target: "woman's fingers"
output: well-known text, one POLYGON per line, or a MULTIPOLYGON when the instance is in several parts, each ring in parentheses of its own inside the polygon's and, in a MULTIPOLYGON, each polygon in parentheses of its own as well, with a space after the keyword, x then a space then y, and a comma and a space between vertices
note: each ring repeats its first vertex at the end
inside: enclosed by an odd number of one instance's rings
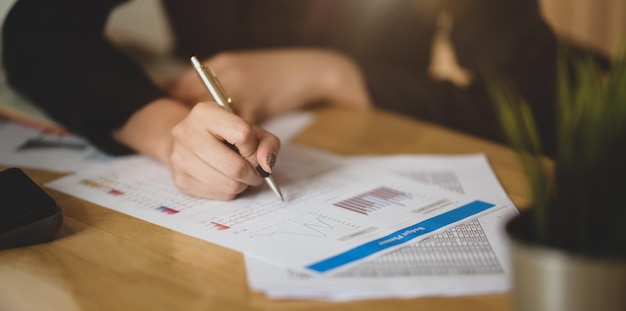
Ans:
POLYGON ((181 146, 174 146, 179 149, 173 153, 172 162, 172 173, 174 181, 178 188, 185 193, 198 197, 222 200, 231 200, 247 188, 248 184, 244 183, 222 173, 223 169, 217 169, 196 156, 193 152, 185 151, 186 148, 181 146))
POLYGON ((274 135, 260 128, 255 128, 255 131, 258 142, 256 156, 256 160, 257 162, 265 172, 270 173, 272 172, 273 167, 277 160, 278 150, 280 150, 280 142, 278 138, 274 135))
POLYGON ((176 184, 182 190, 192 195, 217 199, 231 199, 250 185, 258 185, 262 183, 262 179, 254 168, 260 164, 263 169, 270 173, 272 163, 275 159, 280 147, 280 141, 275 136, 257 127, 251 125, 238 116, 223 109, 213 102, 204 102, 196 105, 187 117, 174 128, 172 132, 174 140, 170 161, 176 184))

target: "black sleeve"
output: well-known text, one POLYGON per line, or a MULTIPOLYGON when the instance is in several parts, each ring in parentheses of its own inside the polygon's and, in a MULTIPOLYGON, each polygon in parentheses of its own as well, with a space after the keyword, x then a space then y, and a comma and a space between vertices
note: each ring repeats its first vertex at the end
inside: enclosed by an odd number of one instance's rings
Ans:
POLYGON ((32 100, 57 121, 73 132, 83 136, 104 151, 113 154, 127 153, 132 151, 112 139, 112 131, 125 123, 131 114, 146 104, 164 95, 137 64, 106 40, 104 30, 109 12, 123 0, 18 0, 7 15, 3 29, 3 60, 9 84, 32 100))

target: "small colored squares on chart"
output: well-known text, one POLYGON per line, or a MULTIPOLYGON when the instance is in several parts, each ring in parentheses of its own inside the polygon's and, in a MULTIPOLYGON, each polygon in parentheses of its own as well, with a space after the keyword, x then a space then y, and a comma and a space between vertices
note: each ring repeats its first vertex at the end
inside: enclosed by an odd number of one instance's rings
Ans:
POLYGON ((211 225, 218 230, 225 230, 230 228, 230 227, 225 225, 214 222, 211 222, 211 225))
POLYGON ((160 206, 156 208, 156 210, 166 214, 175 214, 179 212, 180 211, 164 206, 160 206))
POLYGON ((91 180, 85 179, 80 181, 81 184, 90 188, 101 188, 105 186, 97 182, 91 180))
POLYGON ((111 189, 107 192, 110 194, 115 196, 119 196, 124 194, 125 193, 119 190, 113 189, 111 189))

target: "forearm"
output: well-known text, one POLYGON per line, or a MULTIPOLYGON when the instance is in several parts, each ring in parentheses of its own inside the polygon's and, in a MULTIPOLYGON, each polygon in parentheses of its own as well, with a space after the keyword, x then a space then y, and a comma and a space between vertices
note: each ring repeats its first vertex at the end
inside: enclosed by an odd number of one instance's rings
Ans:
POLYGON ((320 76, 318 82, 321 86, 321 91, 319 97, 329 104, 340 107, 361 108, 371 107, 373 104, 368 90, 366 84, 363 72, 359 66, 354 60, 343 54, 331 52, 327 52, 326 56, 330 60, 324 64, 328 64, 324 70, 325 74, 320 76))
POLYGON ((171 153, 172 143, 172 137, 171 132, 175 125, 185 118, 190 113, 190 108, 183 103, 169 98, 160 98, 148 104, 133 114, 123 126, 112 133, 115 140, 138 152, 148 155, 164 163, 169 163, 169 157, 171 153))
MULTIPOLYGON (((287 111, 301 109, 313 104, 321 103, 334 106, 359 108, 371 106, 371 101, 360 69, 352 59, 345 55, 330 50, 303 48, 283 48, 221 53, 203 61, 219 76, 221 84, 234 101, 234 108, 244 119, 255 123, 287 111)), ((194 70, 189 68, 176 78, 163 86, 171 96, 189 105, 212 99, 194 70)))

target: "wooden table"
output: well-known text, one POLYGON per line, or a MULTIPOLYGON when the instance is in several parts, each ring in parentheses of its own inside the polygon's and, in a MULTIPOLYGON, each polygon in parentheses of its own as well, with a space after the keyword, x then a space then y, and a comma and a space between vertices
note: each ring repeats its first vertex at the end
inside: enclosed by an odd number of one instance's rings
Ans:
MULTIPOLYGON (((243 258, 240 253, 101 207, 50 189, 45 189, 57 202, 64 214, 64 224, 54 242, 34 246, 0 251, 0 311, 35 310, 312 310, 481 310, 511 310, 509 294, 500 294, 454 297, 432 297, 412 299, 393 299, 337 303, 300 300, 274 300, 250 291, 247 285, 243 258)), ((509 149, 493 143, 393 114, 376 110, 359 113, 344 110, 322 109, 316 112, 316 121, 312 126, 295 138, 295 142, 346 155, 407 153, 418 154, 446 154, 485 153, 502 184, 512 200, 519 208, 527 205, 527 192, 515 156, 509 149)), ((27 174, 41 186, 62 174, 38 170, 24 169, 27 174)))

